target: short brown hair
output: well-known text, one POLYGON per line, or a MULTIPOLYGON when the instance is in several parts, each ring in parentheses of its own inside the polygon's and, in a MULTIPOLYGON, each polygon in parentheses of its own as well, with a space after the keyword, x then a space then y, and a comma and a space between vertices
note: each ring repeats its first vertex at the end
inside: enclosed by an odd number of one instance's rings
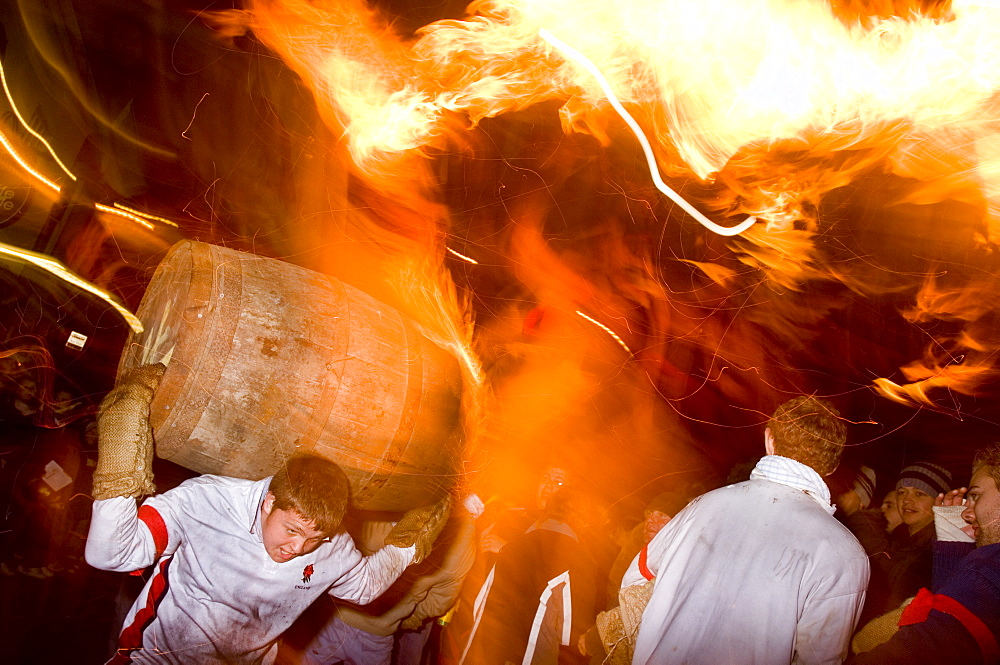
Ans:
POLYGON ((293 511, 315 524, 317 530, 328 535, 337 531, 345 515, 350 495, 349 481, 343 470, 335 463, 315 455, 297 455, 288 459, 272 478, 268 489, 275 497, 273 507, 293 511))
POLYGON ((774 454, 793 459, 812 468, 823 477, 830 474, 838 467, 846 438, 846 428, 836 408, 829 401, 813 396, 800 396, 782 404, 775 412, 768 424, 774 443, 774 454))
POLYGON ((1000 443, 995 443, 985 448, 979 449, 975 455, 972 468, 972 474, 975 475, 981 468, 985 467, 987 473, 1000 488, 1000 443))

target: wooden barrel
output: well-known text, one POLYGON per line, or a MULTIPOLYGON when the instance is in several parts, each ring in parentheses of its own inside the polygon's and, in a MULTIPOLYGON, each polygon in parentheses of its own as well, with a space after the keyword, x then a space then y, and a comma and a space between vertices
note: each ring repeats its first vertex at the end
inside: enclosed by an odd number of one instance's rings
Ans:
POLYGON ((150 408, 157 455, 198 472, 257 479, 270 475, 294 452, 310 452, 337 462, 349 476, 356 508, 399 511, 430 503, 446 493, 457 477, 461 446, 459 415, 462 381, 457 359, 422 336, 412 321, 362 292, 331 277, 280 261, 193 241, 183 241, 172 247, 156 271, 137 312, 146 330, 130 337, 118 367, 119 375, 130 367, 160 361, 168 366, 150 408))

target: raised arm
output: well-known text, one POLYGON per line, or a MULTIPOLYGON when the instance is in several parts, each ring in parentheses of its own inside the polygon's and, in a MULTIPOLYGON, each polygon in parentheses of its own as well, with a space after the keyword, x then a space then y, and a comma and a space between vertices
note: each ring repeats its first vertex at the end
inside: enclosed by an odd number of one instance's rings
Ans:
POLYGON ((148 526, 138 518, 138 513, 135 499, 128 497, 114 497, 94 502, 93 514, 85 551, 86 561, 95 568, 118 572, 129 572, 142 569, 154 563, 158 555, 156 544, 148 526))
POLYGON ((93 483, 94 508, 85 554, 89 564, 100 569, 119 571, 136 570, 152 564, 157 556, 157 546, 150 525, 143 521, 136 500, 154 491, 152 468, 153 443, 149 420, 149 404, 165 368, 160 364, 143 366, 127 373, 102 402, 98 420, 99 438, 99 456, 93 483))

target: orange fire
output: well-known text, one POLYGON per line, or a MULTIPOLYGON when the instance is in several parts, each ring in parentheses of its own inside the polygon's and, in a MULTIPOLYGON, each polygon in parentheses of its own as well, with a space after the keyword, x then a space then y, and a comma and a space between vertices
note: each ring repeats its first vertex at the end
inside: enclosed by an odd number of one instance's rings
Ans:
MULTIPOLYGON (((828 230, 818 213, 827 195, 875 169, 913 183, 892 205, 962 201, 979 214, 981 246, 1000 237, 1000 141, 994 135, 998 117, 994 94, 1000 85, 1000 8, 990 1, 829 3, 824 0, 711 0, 704 2, 633 0, 611 3, 588 0, 488 0, 470 5, 466 19, 433 22, 411 39, 394 35, 387 22, 358 1, 257 0, 246 15, 247 23, 309 83, 330 125, 342 133, 363 181, 386 184, 422 151, 437 149, 486 118, 557 99, 565 132, 588 132, 604 145, 621 137, 626 115, 636 118, 636 141, 650 137, 651 179, 684 177, 702 182, 705 195, 688 213, 708 212, 717 220, 748 214, 762 220, 728 245, 735 256, 777 288, 797 291, 809 282, 836 282, 863 296, 915 289, 911 276, 902 286, 830 261, 817 244, 828 230)), ((952 337, 969 349, 964 365, 932 354, 905 370, 908 380, 921 383, 911 390, 878 381, 880 392, 894 399, 928 403, 927 386, 950 386, 968 392, 992 370, 993 342, 975 331, 975 320, 959 317, 966 328, 952 337), (977 372, 967 363, 981 353, 977 372)), ((956 319, 944 298, 928 298, 931 286, 925 286, 914 323, 956 319)), ((733 281, 733 265, 695 262, 720 285, 733 281)), ((575 276, 547 292, 588 294, 593 286, 575 276)), ((567 298, 562 309, 582 312, 592 294, 567 298)), ((515 266, 522 275, 545 258, 544 251, 515 266)))

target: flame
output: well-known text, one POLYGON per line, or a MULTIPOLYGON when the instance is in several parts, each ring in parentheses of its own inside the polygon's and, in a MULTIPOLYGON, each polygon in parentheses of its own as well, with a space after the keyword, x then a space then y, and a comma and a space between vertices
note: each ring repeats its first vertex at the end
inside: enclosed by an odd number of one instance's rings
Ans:
MULTIPOLYGON (((1000 4, 973 0, 926 4, 875 0, 832 4, 823 0, 634 0, 488 0, 470 5, 466 18, 436 22, 421 29, 413 41, 393 34, 386 21, 357 1, 257 0, 241 18, 309 84, 329 125, 341 133, 362 180, 377 192, 403 191, 416 155, 430 154, 485 119, 555 99, 565 132, 589 132, 604 146, 631 138, 620 129, 625 122, 642 146, 656 187, 670 197, 667 179, 697 180, 702 187, 699 206, 671 197, 682 209, 716 232, 698 206, 727 217, 745 213, 766 223, 740 229, 727 248, 747 269, 748 276, 706 261, 693 262, 722 289, 743 290, 752 306, 762 275, 769 295, 801 291, 811 283, 840 283, 859 296, 915 291, 916 274, 893 286, 881 266, 867 273, 833 259, 831 221, 820 217, 824 199, 869 173, 895 176, 913 184, 888 204, 924 205, 949 200, 962 202, 983 219, 975 232, 981 250, 1000 236, 1000 140, 996 135, 1000 81, 1000 4)), ((939 347, 903 370, 913 389, 883 379, 876 385, 888 397, 928 403, 931 387, 948 386, 969 393, 991 372, 993 345, 982 331, 987 314, 954 316, 952 303, 928 286, 918 297, 914 322, 951 321, 957 329, 945 341, 962 363, 941 355, 939 347)), ((512 241, 511 270, 536 300, 560 312, 603 311, 613 289, 584 277, 546 245, 539 212, 511 215, 519 222, 512 241)), ((727 339, 729 326, 692 324, 678 337, 704 338, 739 349, 728 366, 759 372, 765 357, 727 339)), ((629 338, 626 347, 656 356, 666 343, 656 339, 646 350, 629 338)), ((807 320, 812 323, 845 300, 839 294, 807 320)), ((795 332, 780 319, 772 332, 783 341, 795 332)), ((704 370, 704 383, 720 376, 714 357, 704 370)), ((647 268, 635 274, 660 286, 657 271, 647 268)), ((639 287, 644 301, 662 303, 666 298, 639 287)), ((441 240, 427 225, 422 231, 428 247, 441 240)), ((783 310, 802 313, 806 297, 783 310)), ((409 215, 420 209, 419 200, 402 205, 409 215)))
POLYGON ((572 59, 578 62, 597 79, 612 106, 633 132, 640 143, 654 184, 658 190, 669 198, 705 227, 717 234, 726 236, 737 235, 748 229, 757 221, 752 216, 734 227, 723 227, 711 221, 679 195, 662 180, 654 154, 647 138, 637 122, 625 109, 615 95, 603 74, 584 56, 574 49, 543 29, 539 32, 541 37, 572 59))
POLYGON ((900 403, 936 407, 934 389, 946 389, 968 395, 976 395, 983 385, 997 376, 996 358, 1000 350, 1000 338, 994 322, 997 315, 995 300, 1000 284, 1000 274, 993 272, 959 280, 955 283, 941 285, 942 279, 935 276, 927 279, 916 297, 915 305, 905 314, 908 321, 918 326, 952 324, 952 332, 935 334, 924 357, 900 369, 909 384, 901 385, 884 378, 876 380, 876 390, 881 394, 900 403))
POLYGON ((328 123, 346 135, 350 152, 356 164, 365 170, 377 170, 380 159, 391 160, 393 154, 422 146, 434 138, 443 106, 433 102, 427 92, 414 85, 413 63, 405 48, 380 22, 377 16, 360 1, 281 2, 269 0, 251 2, 251 12, 240 15, 263 41, 276 50, 309 84, 328 123))
MULTIPOLYGON (((1000 9, 990 3, 954 2, 949 19, 917 14, 848 25, 820 0, 712 0, 704 2, 633 0, 615 3, 556 0, 498 0, 471 5, 472 17, 430 24, 409 50, 376 29, 370 11, 344 3, 262 2, 254 6, 255 28, 265 41, 282 52, 310 82, 323 103, 337 111, 359 165, 374 151, 394 152, 423 146, 442 134, 449 113, 462 113, 472 122, 549 99, 571 100, 574 115, 604 106, 610 96, 642 109, 655 127, 660 150, 678 154, 683 166, 702 179, 712 178, 744 147, 832 133, 844 137, 838 150, 846 150, 903 122, 903 137, 917 139, 957 125, 974 138, 989 136, 993 114, 984 114, 1000 81, 1000 9), (549 34, 573 46, 607 78, 606 90, 574 61, 561 58, 539 35, 549 34)), ((784 210, 788 204, 776 199, 771 207, 784 210)))

